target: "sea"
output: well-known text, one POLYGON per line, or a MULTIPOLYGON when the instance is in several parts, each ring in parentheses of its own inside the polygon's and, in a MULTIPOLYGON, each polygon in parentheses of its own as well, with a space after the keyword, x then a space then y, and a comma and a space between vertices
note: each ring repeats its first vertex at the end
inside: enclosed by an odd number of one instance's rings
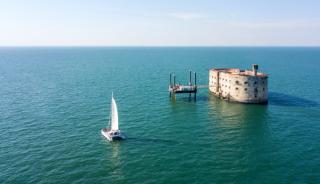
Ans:
POLYGON ((88 183, 146 184, 153 183, 193 184, 216 183, 320 183, 320 47, 0 47, 0 182, 5 184, 88 183), (205 88, 199 89, 196 101, 185 94, 176 95, 175 99, 170 98, 168 90, 170 73, 174 73, 178 84, 187 84, 189 79, 189 71, 197 72, 197 85, 208 85, 208 75, 211 68, 233 67, 250 70, 252 64, 259 64, 259 71, 269 74, 269 103, 265 105, 231 103, 215 97, 205 88), (125 141, 109 142, 101 135, 100 130, 108 126, 112 91, 118 106, 120 128, 128 137, 125 141))

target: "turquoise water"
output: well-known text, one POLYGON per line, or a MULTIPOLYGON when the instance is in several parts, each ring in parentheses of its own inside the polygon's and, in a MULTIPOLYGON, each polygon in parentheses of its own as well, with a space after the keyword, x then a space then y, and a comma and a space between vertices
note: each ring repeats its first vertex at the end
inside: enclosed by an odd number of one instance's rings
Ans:
POLYGON ((320 173, 320 48, 199 48, 150 48, 146 47, 136 48, 123 47, 91 48, 0 48, 0 183, 199 183, 320 183, 320 173), (207 89, 201 89, 198 95, 197 101, 189 101, 187 95, 179 95, 174 102, 169 99, 168 89, 169 73, 175 72, 180 83, 187 82, 189 69, 198 72, 198 84, 208 84, 208 69, 215 67, 232 67, 249 68, 253 62, 259 64, 261 70, 269 74, 269 105, 247 105, 225 102, 209 94, 207 89), (100 129, 107 126, 112 90, 118 103, 120 123, 120 127, 129 137, 126 141, 110 143, 100 136, 100 129))

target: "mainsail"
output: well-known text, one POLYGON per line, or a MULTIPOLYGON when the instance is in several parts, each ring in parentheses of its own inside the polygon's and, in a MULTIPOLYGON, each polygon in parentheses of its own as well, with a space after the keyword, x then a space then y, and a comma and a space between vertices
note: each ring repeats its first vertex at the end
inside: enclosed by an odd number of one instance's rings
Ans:
POLYGON ((111 130, 114 130, 115 131, 119 129, 118 120, 118 112, 116 103, 112 95, 112 99, 111 112, 111 130))

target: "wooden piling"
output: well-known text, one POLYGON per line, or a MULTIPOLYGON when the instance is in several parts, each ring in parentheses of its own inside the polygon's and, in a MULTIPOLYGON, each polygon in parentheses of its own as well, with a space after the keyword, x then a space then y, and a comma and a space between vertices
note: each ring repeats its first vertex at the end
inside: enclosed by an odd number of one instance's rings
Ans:
POLYGON ((174 97, 175 99, 175 94, 178 93, 187 93, 189 94, 189 98, 191 101, 191 97, 193 93, 194 95, 194 99, 196 100, 197 87, 196 85, 196 73, 194 73, 194 82, 195 84, 192 84, 192 72, 190 69, 189 74, 189 84, 187 85, 177 85, 176 82, 176 76, 174 74, 170 73, 170 77, 169 94, 170 92, 169 96, 173 98, 174 97), (172 82, 172 76, 173 78, 173 85, 172 82))

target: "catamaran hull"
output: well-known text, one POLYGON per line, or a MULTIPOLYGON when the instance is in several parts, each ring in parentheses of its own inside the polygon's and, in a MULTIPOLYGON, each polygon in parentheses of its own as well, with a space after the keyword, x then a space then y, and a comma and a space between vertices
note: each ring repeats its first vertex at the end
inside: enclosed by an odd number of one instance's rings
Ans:
POLYGON ((110 141, 121 140, 125 139, 125 136, 120 132, 116 135, 112 134, 114 135, 112 135, 110 130, 108 129, 103 129, 102 128, 101 133, 104 137, 110 141))

